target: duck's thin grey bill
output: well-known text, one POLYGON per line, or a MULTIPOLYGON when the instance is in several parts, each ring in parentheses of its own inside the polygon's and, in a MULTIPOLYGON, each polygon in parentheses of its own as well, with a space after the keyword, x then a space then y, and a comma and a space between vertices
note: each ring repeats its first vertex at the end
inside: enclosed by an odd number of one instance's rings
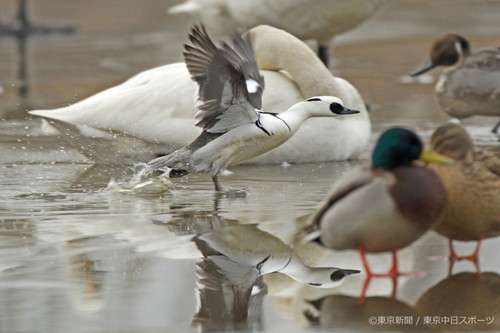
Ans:
POLYGON ((355 274, 359 274, 360 272, 359 270, 345 269, 340 269, 332 273, 330 277, 332 281, 339 281, 345 277, 351 275, 355 274))
POLYGON ((436 66, 432 61, 428 61, 428 62, 418 69, 410 74, 411 77, 414 77, 422 74, 436 67, 436 66))
POLYGON ((360 113, 360 112, 361 111, 352 109, 346 108, 345 108, 338 114, 343 115, 344 115, 360 113))

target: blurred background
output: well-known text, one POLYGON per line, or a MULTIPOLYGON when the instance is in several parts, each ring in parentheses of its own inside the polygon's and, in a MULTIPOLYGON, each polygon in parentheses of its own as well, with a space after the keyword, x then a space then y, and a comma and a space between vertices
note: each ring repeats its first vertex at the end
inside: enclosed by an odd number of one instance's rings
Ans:
MULTIPOLYGON (((60 107, 80 100, 103 89, 116 84, 143 70, 172 62, 182 61, 182 45, 186 40, 187 31, 194 19, 187 14, 167 15, 167 9, 181 1, 167 0, 111 0, 107 1, 91 0, 84 1, 32 0, 27 2, 29 17, 35 25, 69 26, 76 30, 71 34, 34 35, 26 37, 26 82, 29 88, 26 97, 19 96, 20 68, 19 39, 6 36, 0 37, 0 114, 2 118, 24 118, 27 110, 60 107)), ((332 60, 330 67, 335 74, 345 78, 355 85, 367 103, 380 106, 383 111, 374 112, 375 119, 384 112, 412 117, 427 115, 435 116, 439 120, 447 118, 437 108, 432 91, 434 82, 427 82, 423 85, 405 83, 404 77, 426 60, 432 42, 440 35, 447 32, 454 32, 462 34, 471 41, 473 49, 483 46, 498 45, 499 37, 498 25, 500 14, 500 0, 400 0, 391 1, 372 18, 356 28, 338 36, 331 45, 332 60), (425 101, 414 98, 425 91, 425 101)), ((17 10, 17 0, 0 0, 0 24, 13 23, 17 10)), ((430 75, 438 76, 439 71, 430 75)))
MULTIPOLYGON (((186 14, 168 15, 167 9, 181 0, 26 0, 27 12, 32 24, 43 27, 55 26, 70 33, 32 34, 22 38, 6 33, 15 20, 19 0, 0 0, 0 66, 0 262, 0 332, 187 332, 196 311, 197 263, 200 256, 190 238, 189 231, 237 223, 258 223, 260 227, 288 243, 300 225, 299 218, 313 212, 335 180, 366 161, 368 150, 361 161, 296 165, 286 168, 276 165, 235 167, 230 186, 249 189, 248 198, 216 198, 210 180, 181 181, 173 190, 156 196, 114 191, 109 185, 131 170, 120 171, 94 165, 54 134, 41 133, 42 120, 28 117, 27 110, 61 107, 81 100, 149 68, 182 60, 182 52, 189 28, 196 20, 186 14)), ((391 0, 371 18, 356 28, 338 36, 330 44, 330 71, 353 84, 370 107, 373 127, 372 143, 383 128, 395 124, 413 127, 426 139, 438 125, 450 119, 437 105, 433 89, 440 70, 412 79, 408 75, 428 59, 429 50, 436 37, 448 32, 456 32, 468 38, 473 49, 500 45, 500 0, 391 0)), ((486 273, 479 279, 471 262, 462 262, 455 264, 453 276, 448 277, 448 262, 441 257, 447 253, 446 240, 431 232, 402 254, 403 268, 427 271, 426 277, 402 280, 397 299, 389 298, 391 286, 388 281, 378 281, 371 286, 368 296, 375 303, 365 314, 387 308, 386 314, 429 315, 468 314, 482 320, 494 316, 494 323, 481 329, 499 329, 500 319, 499 238, 489 239, 483 243, 481 267, 486 273), (462 293, 469 290, 474 302, 463 302, 462 293)), ((322 312, 344 330, 365 330, 381 326, 369 326, 355 306, 364 276, 360 274, 345 282, 329 313, 328 302, 310 302, 321 298, 319 289, 295 284, 286 279, 267 280, 270 294, 256 310, 265 317, 265 330, 269 332, 314 332, 322 312)), ((478 144, 498 151, 498 136, 489 132, 498 119, 475 117, 462 121, 478 144)), ((329 252, 312 256, 318 261, 351 268, 361 267, 357 253, 333 255, 329 252)), ((456 248, 466 253, 473 251, 473 243, 462 243, 456 248)), ((373 264, 383 271, 387 267, 388 255, 373 264)), ((476 330, 478 325, 461 325, 460 329, 476 330)), ((400 329, 416 329, 412 324, 400 329)))

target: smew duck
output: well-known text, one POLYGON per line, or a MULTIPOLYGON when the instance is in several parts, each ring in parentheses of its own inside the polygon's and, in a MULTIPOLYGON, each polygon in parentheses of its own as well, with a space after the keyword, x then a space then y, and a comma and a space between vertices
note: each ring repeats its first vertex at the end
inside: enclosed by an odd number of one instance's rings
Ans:
POLYGON ((264 153, 282 144, 293 135, 304 121, 311 117, 334 117, 359 113, 359 111, 346 108, 339 98, 331 96, 313 97, 294 105, 283 113, 274 114, 261 111, 262 103, 261 98, 264 87, 264 78, 260 75, 249 38, 235 37, 233 48, 225 43, 221 49, 213 43, 203 26, 194 26, 189 36, 193 46, 185 45, 184 59, 193 79, 199 85, 200 110, 196 115, 197 123, 204 131, 190 144, 170 154, 150 161, 146 174, 150 174, 156 170, 167 168, 170 177, 180 177, 192 172, 210 172, 217 192, 223 191, 217 176, 224 169, 264 153))
MULTIPOLYGON (((172 152, 188 144, 200 134, 201 129, 195 126, 196 83, 192 81, 184 63, 173 63, 144 71, 121 84, 102 91, 79 102, 59 109, 30 111, 30 113, 48 120, 74 148, 98 164, 128 164, 140 161, 147 161, 160 154, 172 152)), ((260 26, 249 31, 259 67, 268 69, 260 71, 266 81, 266 88, 263 94, 263 106, 266 111, 276 113, 286 110, 294 104, 311 96, 334 95, 361 113, 346 117, 311 119, 304 123, 291 140, 276 149, 250 160, 245 163, 304 163, 355 159, 366 149, 371 133, 370 119, 363 100, 357 90, 348 82, 331 74, 306 44, 287 32, 267 26, 260 26)))

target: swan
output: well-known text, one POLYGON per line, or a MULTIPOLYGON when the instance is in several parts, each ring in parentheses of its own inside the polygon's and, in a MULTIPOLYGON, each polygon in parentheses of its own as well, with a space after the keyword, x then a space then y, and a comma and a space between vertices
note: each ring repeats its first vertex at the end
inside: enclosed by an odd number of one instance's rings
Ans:
POLYGON ((318 56, 327 66, 329 61, 328 46, 330 41, 333 37, 356 27, 371 17, 389 1, 385 0, 338 0, 334 1, 326 0, 290 0, 286 1, 278 0, 255 0, 251 1, 225 0, 187 0, 182 3, 169 8, 168 13, 173 14, 186 13, 203 22, 208 29, 222 36, 240 33, 259 25, 270 25, 287 31, 302 40, 315 39, 318 43, 318 56))
MULTIPOLYGON (((116 86, 109 88, 72 105, 52 110, 34 110, 29 113, 47 120, 78 151, 98 164, 129 164, 140 161, 147 161, 163 153, 169 153, 184 146, 196 138, 202 130, 195 126, 196 84, 192 81, 184 63, 172 63, 144 71, 116 86)), ((293 138, 278 148, 246 162, 266 164, 287 162, 294 163, 320 162, 355 159, 366 149, 371 135, 371 122, 363 100, 357 90, 346 80, 333 76, 307 45, 289 33, 269 26, 260 26, 250 30, 248 34, 252 42, 259 67, 266 82, 266 88, 263 94, 263 106, 266 111, 276 113, 287 109, 295 103, 312 96, 332 95, 338 97, 346 104, 361 112, 349 117, 311 119, 304 123, 293 138)))
POLYGON ((191 172, 210 172, 217 192, 224 192, 218 178, 218 174, 225 169, 262 154, 282 144, 295 134, 303 122, 311 117, 334 117, 359 113, 359 111, 346 108, 339 98, 331 96, 312 97, 296 104, 279 114, 262 111, 262 95, 264 88, 264 79, 260 74, 249 37, 235 37, 233 47, 224 43, 222 48, 218 48, 211 39, 203 26, 194 26, 189 35, 192 45, 185 44, 184 60, 192 78, 199 85, 199 110, 196 115, 197 125, 203 129, 202 133, 190 144, 168 155, 157 158, 149 162, 145 174, 149 175, 159 169, 167 168, 169 177, 181 177, 191 172))

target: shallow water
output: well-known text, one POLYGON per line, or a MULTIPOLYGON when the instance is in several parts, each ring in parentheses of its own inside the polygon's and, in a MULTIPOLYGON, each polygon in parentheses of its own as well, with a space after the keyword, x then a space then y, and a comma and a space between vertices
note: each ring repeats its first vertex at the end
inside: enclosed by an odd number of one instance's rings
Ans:
MULTIPOLYGON (((59 6, 57 0, 39 0, 31 5, 36 22, 74 24, 80 29, 78 35, 35 37, 29 40, 29 99, 18 98, 16 87, 16 49, 14 39, 0 39, 0 83, 1 87, 0 156, 0 332, 180 332, 192 330, 209 331, 235 328, 248 330, 310 332, 321 326, 341 330, 446 328, 452 330, 500 329, 500 238, 485 240, 481 252, 482 279, 478 278, 475 267, 470 262, 457 262, 448 278, 447 246, 444 238, 431 232, 400 253, 403 269, 427 272, 424 277, 400 278, 396 298, 391 298, 392 284, 384 279, 371 281, 366 303, 362 309, 355 305, 366 277, 362 274, 348 277, 339 288, 320 289, 298 283, 280 274, 265 276, 266 289, 258 278, 250 274, 236 287, 229 286, 222 273, 201 260, 201 252, 192 240, 195 235, 240 224, 258 224, 261 229, 295 247, 298 254, 309 264, 359 269, 362 265, 356 253, 324 251, 294 243, 294 237, 305 217, 314 211, 334 181, 350 170, 366 162, 367 152, 360 161, 284 166, 241 166, 230 169, 233 173, 222 178, 223 184, 248 191, 246 196, 215 196, 209 176, 189 176, 169 184, 150 184, 138 190, 128 183, 134 171, 130 168, 96 167, 56 136, 43 134, 40 120, 25 118, 25 109, 55 107, 73 102, 120 81, 144 69, 180 59, 180 46, 191 21, 166 16, 164 10, 172 1, 151 1, 140 7, 133 1, 107 2, 96 15, 95 4, 89 1, 59 6), (228 309, 216 302, 222 293, 228 299, 248 293, 254 283, 265 289, 228 309), (197 292, 201 295, 207 316, 197 308, 197 292), (451 323, 436 327, 429 322, 430 317, 451 323), (370 315, 379 321, 369 324, 370 315)), ((400 124, 415 128, 426 139, 447 117, 437 107, 433 94, 436 73, 432 73, 421 81, 408 79, 405 75, 424 61, 434 37, 446 31, 457 31, 471 38, 473 47, 500 44, 500 34, 495 23, 500 21, 500 1, 419 1, 394 1, 371 21, 339 38, 332 50, 335 57, 332 70, 353 83, 373 109, 374 139, 387 125, 400 124)), ((489 132, 495 121, 487 118, 473 118, 463 122, 477 143, 492 150, 498 150, 498 137, 489 132)), ((389 265, 389 255, 369 256, 376 270, 384 271, 389 265)), ((11 1, 0 0, 0 21, 5 23, 11 10, 11 1)), ((472 252, 474 244, 457 242, 458 252, 472 252)), ((234 272, 246 270, 244 265, 235 265, 234 272)))

